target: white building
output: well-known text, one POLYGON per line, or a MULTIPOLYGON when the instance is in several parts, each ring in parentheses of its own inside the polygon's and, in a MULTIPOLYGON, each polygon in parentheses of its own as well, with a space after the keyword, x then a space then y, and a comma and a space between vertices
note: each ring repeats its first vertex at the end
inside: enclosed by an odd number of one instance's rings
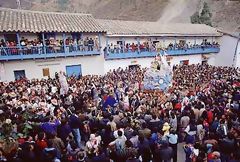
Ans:
POLYGON ((56 72, 63 71, 69 76, 74 75, 78 76, 85 75, 102 75, 110 70, 120 67, 125 68, 131 66, 149 67, 151 62, 158 52, 163 53, 163 49, 167 49, 167 60, 171 65, 182 64, 194 64, 206 62, 214 64, 220 48, 216 43, 220 41, 222 34, 217 31, 217 29, 201 24, 162 24, 158 22, 129 21, 111 20, 104 20, 94 19, 90 14, 79 14, 29 11, 8 9, 0 8, 1 21, 0 32, 0 79, 3 81, 9 81, 23 77, 30 79, 35 78, 54 77, 56 72), (89 42, 93 40, 93 45, 89 42))
POLYGON ((106 41, 106 46, 111 50, 108 50, 105 58, 104 71, 106 72, 112 69, 118 68, 120 64, 123 68, 135 65, 141 65, 141 67, 149 67, 153 58, 158 52, 162 53, 161 49, 170 49, 165 53, 169 55, 168 60, 169 64, 174 65, 183 63, 186 64, 196 64, 206 62, 214 64, 215 55, 219 52, 219 48, 217 47, 210 46, 202 48, 201 44, 203 43, 203 40, 207 40, 208 43, 213 44, 219 41, 222 35, 216 29, 206 25, 200 24, 161 24, 161 22, 130 21, 112 20, 101 20, 101 19, 97 21, 107 30, 106 41), (126 44, 133 44, 141 46, 141 44, 153 44, 155 48, 152 50, 150 46, 150 51, 145 49, 138 49, 134 51, 130 50, 126 50, 126 44), (114 45, 122 47, 120 51, 115 49, 113 53, 114 45), (175 47, 176 44, 180 45, 181 43, 184 47, 175 47), (174 47, 169 46, 171 43, 174 47))

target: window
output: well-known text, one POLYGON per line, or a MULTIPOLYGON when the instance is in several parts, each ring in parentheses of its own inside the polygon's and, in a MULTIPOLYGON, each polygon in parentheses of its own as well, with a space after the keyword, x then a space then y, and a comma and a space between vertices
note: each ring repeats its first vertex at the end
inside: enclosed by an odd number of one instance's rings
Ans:
POLYGON ((202 65, 206 65, 207 64, 207 60, 203 60, 205 61, 202 61, 202 65))
POLYGON ((50 77, 50 75, 49 68, 43 68, 43 76, 46 77, 50 77))

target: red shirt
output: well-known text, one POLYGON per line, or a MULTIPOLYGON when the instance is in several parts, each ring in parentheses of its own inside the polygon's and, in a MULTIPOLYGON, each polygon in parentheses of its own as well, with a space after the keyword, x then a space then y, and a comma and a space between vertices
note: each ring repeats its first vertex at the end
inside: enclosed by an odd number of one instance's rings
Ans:
POLYGON ((180 110, 182 106, 181 103, 177 103, 174 108, 178 110, 180 110))
POLYGON ((47 147, 47 142, 44 140, 39 140, 37 141, 36 142, 37 146, 42 150, 47 147))
POLYGON ((213 115, 212 111, 208 111, 207 113, 208 123, 212 123, 213 121, 213 115))

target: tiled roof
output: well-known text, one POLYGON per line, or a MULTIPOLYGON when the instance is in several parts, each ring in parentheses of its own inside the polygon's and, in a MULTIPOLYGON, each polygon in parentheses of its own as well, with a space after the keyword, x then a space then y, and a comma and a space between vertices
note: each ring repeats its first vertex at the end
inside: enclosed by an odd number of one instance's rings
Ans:
POLYGON ((104 28, 107 32, 108 35, 116 36, 121 35, 139 35, 160 36, 221 36, 221 33, 218 32, 216 28, 211 27, 204 24, 183 24, 179 23, 171 24, 163 24, 160 22, 135 21, 110 20, 98 19, 98 21, 104 28))
POLYGON ((0 8, 0 32, 16 31, 23 32, 35 32, 33 33, 40 32, 103 32, 104 30, 100 24, 89 14, 73 13, 68 13, 46 12, 30 11, 24 10, 8 9, 4 8, 0 8))

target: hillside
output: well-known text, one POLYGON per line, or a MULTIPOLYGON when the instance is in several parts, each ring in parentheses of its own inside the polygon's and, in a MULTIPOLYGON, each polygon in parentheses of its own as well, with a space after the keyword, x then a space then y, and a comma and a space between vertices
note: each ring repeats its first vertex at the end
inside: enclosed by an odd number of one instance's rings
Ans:
MULTIPOLYGON (((205 1, 209 4, 211 11, 213 15, 212 20, 214 26, 227 31, 235 32, 240 31, 240 0, 21 0, 21 5, 22 9, 46 11, 69 12, 76 12, 91 13, 94 17, 99 18, 115 19, 132 20, 137 20, 160 21, 164 23, 173 22, 190 23, 190 17, 195 11, 200 11, 203 3, 205 1)), ((16 0, 0 0, 0 6, 10 8, 17 8, 16 0)))

